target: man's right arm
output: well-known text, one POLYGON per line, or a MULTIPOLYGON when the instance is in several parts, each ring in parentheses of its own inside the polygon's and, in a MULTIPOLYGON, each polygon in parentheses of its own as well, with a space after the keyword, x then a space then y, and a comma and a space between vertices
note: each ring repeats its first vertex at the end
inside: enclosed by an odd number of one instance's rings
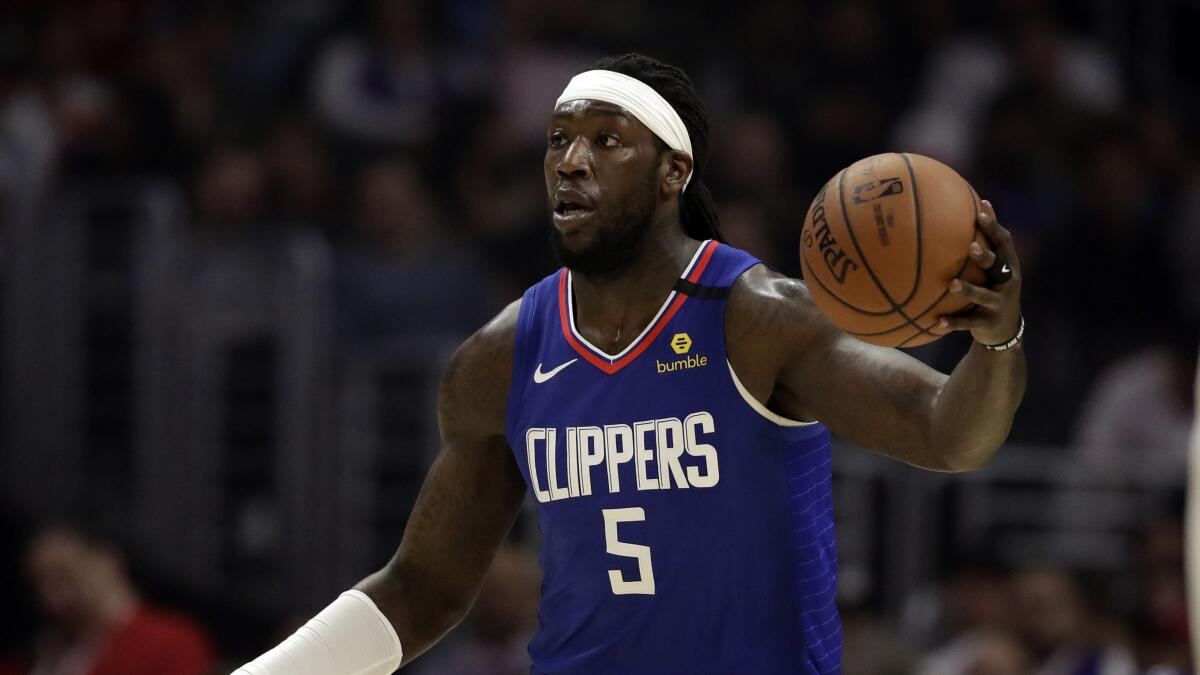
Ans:
POLYGON ((423 482, 398 550, 389 563, 348 591, 280 646, 244 667, 237 675, 386 675, 392 671, 402 647, 404 665, 429 648, 464 617, 477 595, 486 570, 519 511, 525 491, 524 481, 505 439, 505 419, 520 301, 513 303, 457 350, 440 383, 437 407, 442 449, 423 482))
POLYGON ((405 664, 430 647, 463 618, 476 597, 485 573, 497 549, 511 527, 523 501, 525 484, 504 436, 507 397, 510 385, 516 320, 520 302, 515 302, 459 348, 445 373, 438 394, 438 418, 443 449, 424 480, 397 553, 385 567, 355 586, 371 597, 396 630, 404 651, 405 664))

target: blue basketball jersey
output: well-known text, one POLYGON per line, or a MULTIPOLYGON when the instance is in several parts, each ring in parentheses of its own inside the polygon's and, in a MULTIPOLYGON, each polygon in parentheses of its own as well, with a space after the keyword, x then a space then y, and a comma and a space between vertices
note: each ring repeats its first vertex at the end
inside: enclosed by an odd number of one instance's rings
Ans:
POLYGON ((767 410, 744 389, 727 361, 723 318, 729 286, 758 260, 726 245, 709 240, 702 245, 654 320, 621 354, 610 355, 591 345, 575 328, 570 271, 562 269, 526 291, 519 315, 506 433, 531 494, 536 498, 543 541, 539 559, 544 573, 538 632, 529 646, 534 673, 657 675, 840 673, 841 629, 835 604, 836 572, 829 435, 821 425, 789 421, 767 410))

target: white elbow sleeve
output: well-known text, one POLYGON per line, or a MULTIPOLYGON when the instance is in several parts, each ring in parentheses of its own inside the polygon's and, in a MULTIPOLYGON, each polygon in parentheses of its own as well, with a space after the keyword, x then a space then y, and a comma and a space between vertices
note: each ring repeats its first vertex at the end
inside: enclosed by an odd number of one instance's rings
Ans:
POLYGON ((402 659, 402 650, 397 634, 389 621, 366 594, 355 589, 344 593, 281 644, 236 671, 232 675, 391 675, 399 666, 402 659))

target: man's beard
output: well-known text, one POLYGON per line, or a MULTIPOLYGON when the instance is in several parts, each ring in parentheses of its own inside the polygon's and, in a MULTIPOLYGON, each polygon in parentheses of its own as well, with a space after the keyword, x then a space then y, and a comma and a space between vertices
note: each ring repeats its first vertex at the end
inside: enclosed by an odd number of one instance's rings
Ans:
POLYGON ((636 198, 629 200, 610 226, 598 228, 591 243, 584 250, 576 251, 570 250, 563 242, 561 233, 550 227, 550 245, 557 261, 574 272, 590 276, 600 276, 611 275, 630 266, 637 260, 645 246, 655 210, 657 187, 653 181, 648 181, 646 190, 636 198))

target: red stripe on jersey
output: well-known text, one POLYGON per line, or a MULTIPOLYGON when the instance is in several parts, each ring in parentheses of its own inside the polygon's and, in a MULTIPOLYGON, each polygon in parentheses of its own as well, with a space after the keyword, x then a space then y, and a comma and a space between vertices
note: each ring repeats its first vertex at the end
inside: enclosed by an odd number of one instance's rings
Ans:
MULTIPOLYGON (((639 342, 634 349, 621 358, 612 362, 590 349, 576 338, 571 328, 571 319, 567 301, 567 271, 564 267, 560 274, 558 293, 561 324, 564 336, 570 346, 587 361, 608 374, 615 373, 636 359, 658 336, 688 298, 685 294, 678 294, 666 311, 661 315, 651 330, 639 342)), ((686 280, 695 284, 699 280, 710 261, 719 243, 714 240, 709 242, 686 280)))
POLYGON ((608 361, 596 355, 592 351, 585 348, 574 336, 570 326, 570 319, 566 301, 567 283, 567 269, 565 268, 560 272, 559 291, 559 303, 561 323, 564 336, 573 349, 586 360, 602 370, 610 374, 616 371, 610 370, 611 366, 608 361))
POLYGON ((716 249, 719 245, 718 241, 712 240, 687 279, 690 283, 697 283, 710 261, 716 249))

